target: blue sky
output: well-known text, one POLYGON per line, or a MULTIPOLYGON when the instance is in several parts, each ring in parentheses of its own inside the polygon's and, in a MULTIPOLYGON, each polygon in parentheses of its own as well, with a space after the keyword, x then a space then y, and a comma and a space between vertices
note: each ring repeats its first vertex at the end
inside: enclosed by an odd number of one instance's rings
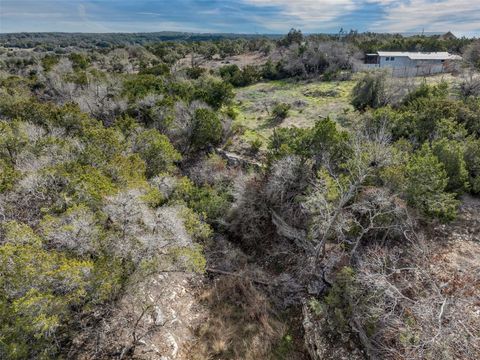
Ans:
POLYGON ((342 27, 347 30, 354 29, 361 31, 396 32, 422 31, 445 32, 449 30, 458 35, 480 36, 480 0, 0 0, 0 32, 54 31, 71 32, 142 32, 165 31, 259 33, 285 33, 292 27, 300 28, 305 32, 337 32, 342 27))

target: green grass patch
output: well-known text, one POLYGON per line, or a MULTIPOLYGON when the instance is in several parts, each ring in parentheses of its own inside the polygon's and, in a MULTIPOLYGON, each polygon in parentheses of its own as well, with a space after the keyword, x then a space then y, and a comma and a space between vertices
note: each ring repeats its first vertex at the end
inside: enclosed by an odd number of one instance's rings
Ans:
POLYGON ((338 82, 306 82, 274 81, 259 83, 236 90, 235 109, 238 113, 234 124, 247 130, 236 138, 243 144, 247 144, 257 139, 265 141, 273 132, 276 127, 288 127, 292 126, 303 127, 310 127, 321 117, 329 116, 334 119, 346 110, 354 110, 350 103, 350 93, 356 82, 355 80, 338 82), (291 105, 288 117, 282 121, 278 122, 271 121, 273 116, 272 111, 277 103, 283 103, 291 105))

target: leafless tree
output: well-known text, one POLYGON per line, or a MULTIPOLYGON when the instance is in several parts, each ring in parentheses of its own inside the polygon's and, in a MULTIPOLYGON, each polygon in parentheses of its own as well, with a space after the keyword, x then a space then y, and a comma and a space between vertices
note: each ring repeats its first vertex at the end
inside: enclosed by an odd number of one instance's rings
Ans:
POLYGON ((391 160, 388 145, 389 137, 382 131, 374 142, 362 137, 353 138, 353 154, 346 166, 347 176, 340 176, 326 164, 324 176, 319 178, 312 193, 308 196, 305 206, 313 220, 311 230, 314 241, 314 260, 317 265, 325 254, 325 245, 328 239, 334 237, 342 241, 346 241, 346 234, 353 215, 350 208, 351 201, 364 189, 366 180, 377 168, 385 165, 391 160))
POLYGON ((81 256, 94 253, 99 246, 99 242, 101 233, 101 229, 93 212, 85 206, 77 206, 68 210, 59 217, 48 217, 43 220, 41 224, 43 236, 49 241, 49 245, 61 250, 67 250, 75 252, 81 256))
POLYGON ((184 248, 192 246, 192 239, 186 230, 181 212, 181 206, 161 207, 155 210, 148 207, 141 199, 143 192, 137 189, 132 189, 108 198, 104 210, 108 217, 112 228, 115 232, 110 235, 109 243, 113 252, 124 258, 131 258, 137 263, 144 259, 158 258, 169 254, 168 250, 172 248, 184 248))
POLYGON ((476 40, 466 47, 463 52, 463 58, 467 65, 473 68, 477 68, 477 70, 480 66, 480 40, 476 40))
POLYGON ((480 74, 474 71, 466 71, 462 76, 462 80, 458 86, 461 96, 466 99, 470 97, 480 97, 480 74))

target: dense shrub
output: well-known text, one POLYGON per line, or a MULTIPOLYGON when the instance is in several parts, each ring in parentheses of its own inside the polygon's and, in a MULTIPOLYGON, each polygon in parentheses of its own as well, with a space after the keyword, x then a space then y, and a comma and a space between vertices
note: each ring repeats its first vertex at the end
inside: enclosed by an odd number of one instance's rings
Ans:
POLYGON ((152 177, 166 171, 171 171, 173 166, 174 162, 179 161, 181 158, 180 154, 178 153, 165 135, 159 133, 157 130, 152 129, 150 130, 146 130, 142 132, 136 137, 134 147, 135 151, 139 153, 140 157, 144 160, 147 166, 147 176, 152 177))
POLYGON ((151 74, 141 75, 127 78, 123 84, 123 94, 128 97, 132 99, 139 99, 144 97, 149 94, 160 94, 165 90, 165 86, 164 81, 151 74))
POLYGON ((71 54, 70 54, 69 58, 72 62, 72 67, 73 65, 74 70, 85 70, 87 69, 89 65, 89 61, 85 55, 80 53, 73 53, 71 54))
POLYGON ((411 159, 407 164, 406 171, 407 184, 405 190, 407 199, 410 205, 418 209, 428 216, 437 217, 444 221, 453 220, 456 216, 459 202, 455 198, 453 194, 446 192, 448 184, 448 177, 443 164, 438 159, 433 153, 429 146, 426 143, 411 159))
POLYGON ((295 43, 299 44, 303 41, 304 37, 301 31, 302 30, 292 28, 287 34, 280 42, 280 45, 284 46, 288 46, 293 44, 295 43))
POLYGON ((480 139, 468 139, 465 148, 465 161, 468 171, 469 178, 470 188, 473 193, 480 194, 480 139))
POLYGON ((352 105, 359 110, 364 110, 367 108, 378 108, 387 105, 386 90, 385 88, 386 84, 386 74, 379 72, 366 74, 355 86, 352 92, 352 105))
POLYGON ((170 69, 168 65, 166 64, 159 64, 152 67, 147 68, 143 69, 139 72, 139 74, 144 75, 149 74, 157 76, 162 76, 166 75, 170 73, 170 69))
POLYGON ((320 166, 324 161, 328 161, 338 166, 344 161, 349 153, 348 132, 338 129, 335 121, 328 118, 323 120, 318 120, 313 128, 308 129, 292 128, 284 128, 276 129, 273 134, 268 145, 270 160, 279 159, 288 155, 297 155, 306 160, 313 159, 316 166, 320 166))
POLYGON ((213 222, 223 217, 229 206, 230 199, 227 191, 219 191, 209 185, 201 186, 197 186, 187 178, 183 177, 179 182, 170 200, 170 201, 175 202, 181 201, 186 204, 197 213, 210 222, 213 222))
POLYGON ((275 64, 269 59, 261 68, 261 74, 262 78, 270 80, 277 80, 283 77, 284 75, 281 71, 281 66, 282 68, 280 61, 275 64))
POLYGON ((280 122, 288 117, 291 106, 290 104, 282 103, 278 103, 273 107, 272 112, 272 121, 276 122, 280 122))
POLYGON ((196 86, 195 93, 195 98, 201 99, 206 103, 212 107, 217 110, 223 106, 221 105, 228 105, 234 97, 233 89, 232 85, 223 81, 212 78, 207 77, 205 78, 201 78, 196 86))
POLYGON ((223 130, 222 125, 220 120, 215 112, 208 109, 197 109, 195 112, 193 122, 193 127, 191 143, 194 149, 202 149, 208 146, 213 146, 217 145, 221 142, 222 138, 223 130))
POLYGON ((187 76, 192 79, 196 79, 195 80, 202 76, 206 71, 206 69, 198 66, 193 66, 195 67, 191 67, 186 70, 187 76))
POLYGON ((59 62, 60 58, 58 55, 45 55, 42 59, 42 65, 43 67, 46 72, 50 71, 53 67, 54 66, 59 62))
POLYGON ((477 40, 468 45, 464 50, 464 51, 463 55, 466 62, 471 66, 475 68, 480 69, 480 40, 477 39, 477 40))
POLYGON ((220 75, 224 80, 237 87, 250 85, 260 80, 261 75, 259 71, 253 65, 248 65, 241 69, 236 65, 227 65, 220 68, 219 71, 220 75))
POLYGON ((454 140, 440 139, 432 143, 432 149, 433 153, 443 165, 448 177, 448 183, 446 189, 448 191, 461 193, 468 189, 468 175, 467 166, 464 159, 464 145, 454 140))
POLYGON ((13 186, 17 178, 21 177, 20 176, 19 172, 15 170, 15 169, 12 165, 12 164, 2 159, 0 159, 0 193, 12 189, 13 186))
POLYGON ((96 264, 89 260, 78 260, 54 251, 47 251, 34 245, 3 244, 0 248, 0 269, 2 276, 0 283, 0 312, 2 340, 0 344, 0 353, 3 358, 19 359, 24 358, 55 358, 68 338, 68 328, 76 315, 90 305, 104 301, 119 284, 120 280, 112 266, 108 275, 99 280, 95 278, 101 273, 95 270, 96 264))

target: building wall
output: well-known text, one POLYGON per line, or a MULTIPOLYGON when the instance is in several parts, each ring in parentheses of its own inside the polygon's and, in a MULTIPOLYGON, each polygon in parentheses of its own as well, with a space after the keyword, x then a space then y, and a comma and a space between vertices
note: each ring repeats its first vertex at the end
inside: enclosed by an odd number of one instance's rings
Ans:
POLYGON ((446 71, 450 71, 444 66, 446 62, 442 62, 442 60, 412 60, 407 57, 394 57, 394 61, 387 61, 385 55, 380 58, 380 66, 378 67, 391 69, 393 75, 399 77, 422 76, 446 72, 446 71))
POLYGON ((380 67, 387 67, 394 68, 399 67, 414 66, 409 58, 405 56, 403 57, 394 57, 394 61, 387 61, 385 56, 381 56, 379 61, 380 63, 380 67))
POLYGON ((412 60, 406 56, 395 56, 393 61, 386 61, 386 56, 380 56, 377 64, 365 63, 367 64, 358 64, 355 68, 356 71, 361 71, 382 68, 390 71, 393 76, 398 77, 405 77, 426 76, 439 73, 452 72, 459 70, 459 62, 455 60, 446 60, 442 62, 442 60, 412 60))

